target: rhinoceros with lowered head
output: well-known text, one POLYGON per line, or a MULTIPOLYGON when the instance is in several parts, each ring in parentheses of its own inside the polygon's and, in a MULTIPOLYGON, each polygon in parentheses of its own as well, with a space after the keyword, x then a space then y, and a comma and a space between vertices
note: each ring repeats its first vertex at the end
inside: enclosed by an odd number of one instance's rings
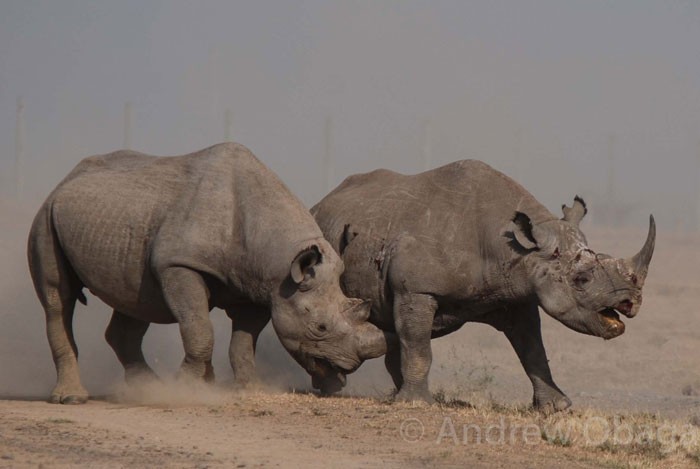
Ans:
POLYGON ((230 357, 236 380, 243 385, 254 379, 254 351, 259 333, 271 318, 275 330, 285 348, 317 381, 342 383, 345 374, 357 368, 363 360, 386 353, 386 335, 368 321, 369 304, 344 296, 338 281, 344 265, 305 207, 265 165, 243 146, 226 142, 186 156, 154 157, 129 150, 83 159, 48 197, 35 217, 28 240, 28 261, 34 285, 45 312, 48 339, 57 371, 57 382, 49 401, 57 403, 83 403, 89 396, 80 381, 72 322, 76 300, 86 301, 82 290, 86 288, 115 310, 105 336, 124 368, 127 381, 140 375, 153 375, 142 354, 141 343, 150 323, 178 323, 186 352, 179 375, 212 380, 213 329, 208 315, 213 307, 224 308, 233 321, 230 357))
POLYGON ((626 328, 619 315, 633 318, 641 306, 643 286, 655 245, 655 223, 651 216, 648 237, 641 251, 630 259, 615 258, 592 251, 578 225, 588 209, 578 196, 571 207, 563 206, 564 218, 554 216, 519 184, 481 161, 463 160, 413 176, 385 170, 350 176, 311 210, 324 234, 344 260, 346 270, 340 280, 347 295, 372 300, 371 321, 385 331, 397 332, 401 346, 388 352, 384 360, 398 390, 397 399, 432 401, 428 388, 428 374, 432 360, 430 340, 454 332, 467 322, 488 323, 507 335, 534 388, 534 407, 562 411, 572 403, 553 381, 542 340, 538 307, 575 331, 608 339, 621 335, 626 328))

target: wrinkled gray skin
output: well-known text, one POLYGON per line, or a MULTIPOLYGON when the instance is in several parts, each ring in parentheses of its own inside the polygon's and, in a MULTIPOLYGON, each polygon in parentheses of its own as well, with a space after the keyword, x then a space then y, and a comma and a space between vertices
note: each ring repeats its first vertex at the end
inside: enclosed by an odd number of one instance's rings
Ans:
POLYGON ((430 340, 458 330, 466 321, 488 323, 506 334, 534 387, 534 407, 545 410, 563 410, 572 404, 552 379, 541 336, 538 306, 567 326, 579 332, 609 339, 625 332, 617 312, 631 318, 637 314, 641 303, 641 292, 654 246, 655 229, 652 217, 647 241, 641 252, 632 259, 616 259, 590 250, 578 226, 587 209, 578 196, 572 207, 564 207, 564 219, 556 218, 519 184, 480 161, 459 161, 412 177, 385 170, 351 176, 311 210, 332 246, 341 254, 347 270, 340 279, 346 294, 372 300, 370 321, 387 331, 397 331, 401 347, 390 351, 384 360, 398 390, 397 399, 431 401, 427 380, 432 358, 430 340))
POLYGON ((363 360, 386 353, 386 339, 381 331, 367 322, 368 303, 344 296, 338 283, 344 265, 303 205, 266 166, 242 145, 225 143, 188 155, 176 157, 153 157, 126 150, 83 160, 50 195, 37 214, 29 236, 28 259, 36 291, 45 310, 49 343, 57 371, 57 383, 49 400, 54 403, 83 403, 89 395, 80 382, 72 323, 75 301, 86 301, 81 289, 87 288, 115 310, 105 336, 124 367, 127 381, 141 375, 155 376, 144 360, 140 345, 150 323, 179 323, 185 354, 179 376, 213 380, 212 358, 213 334, 209 313, 213 307, 224 308, 233 322, 229 356, 238 383, 244 385, 255 379, 254 351, 258 335, 270 318, 283 345, 313 377, 316 383, 327 381, 339 388, 345 373, 355 370, 363 360))

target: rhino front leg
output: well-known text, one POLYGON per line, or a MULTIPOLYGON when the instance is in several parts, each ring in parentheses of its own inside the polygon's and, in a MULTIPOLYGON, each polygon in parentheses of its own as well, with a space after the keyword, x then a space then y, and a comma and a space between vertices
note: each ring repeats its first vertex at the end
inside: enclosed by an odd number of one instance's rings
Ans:
POLYGON ((255 356, 256 346, 259 335, 270 320, 271 314, 268 308, 250 305, 232 310, 227 310, 227 315, 232 319, 232 334, 229 349, 229 358, 234 374, 236 387, 255 387, 258 383, 258 378, 255 367, 255 356))
POLYGON ((430 295, 405 293, 406 294, 395 294, 394 303, 394 318, 396 331, 400 341, 400 354, 401 384, 396 400, 409 401, 421 400, 430 403, 435 402, 428 388, 428 375, 432 360, 432 354, 430 341, 433 321, 437 306, 436 300, 430 295))
POLYGON ((395 386, 397 392, 400 390, 403 384, 403 380, 401 372, 401 352, 400 348, 389 349, 385 357, 385 367, 389 373, 395 386))
POLYGON ((105 333, 105 338, 114 351, 125 370, 125 378, 128 384, 141 379, 158 379, 155 373, 146 362, 142 350, 142 346, 143 338, 149 327, 149 323, 128 316, 116 310, 115 309, 105 333))
POLYGON ((536 409, 546 412, 555 412, 564 410, 571 406, 571 401, 558 387, 553 381, 542 339, 540 318, 538 309, 536 305, 526 305, 518 309, 509 311, 495 316, 495 321, 490 324, 504 333, 512 345, 533 386, 533 405, 536 409))
POLYGON ((211 363, 214 339, 212 324, 209 317, 208 290, 202 277, 196 272, 184 267, 168 267, 160 275, 160 280, 165 300, 171 312, 178 322, 185 352, 185 356, 180 371, 180 376, 206 380, 207 382, 215 380, 211 363))

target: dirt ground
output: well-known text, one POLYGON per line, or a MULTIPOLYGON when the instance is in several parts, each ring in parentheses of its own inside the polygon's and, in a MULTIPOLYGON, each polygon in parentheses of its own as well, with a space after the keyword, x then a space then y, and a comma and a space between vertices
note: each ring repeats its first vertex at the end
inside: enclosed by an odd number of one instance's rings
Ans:
MULTIPOLYGON (((430 385, 444 404, 430 407, 392 404, 383 400, 392 387, 380 360, 371 360, 352 376, 341 397, 321 398, 309 393, 309 378, 283 351, 271 330, 266 330, 259 345, 258 364, 267 391, 241 394, 230 390, 231 373, 226 356, 230 327, 223 313, 211 313, 217 334, 214 363, 219 385, 215 388, 181 389, 171 384, 125 392, 118 362, 102 337, 110 311, 92 296, 87 307, 78 308, 75 320, 83 383, 96 398, 83 406, 60 406, 44 403, 55 380, 40 307, 33 292, 24 260, 25 238, 34 208, 0 204, 0 400, 0 460, 0 467, 147 467, 157 465, 177 467, 315 467, 326 466, 371 467, 692 467, 700 464, 700 307, 700 235, 659 230, 657 247, 645 288, 644 304, 637 318, 626 320, 627 332, 615 340, 605 341, 575 333, 543 314, 543 334, 555 380, 574 402, 572 411, 546 418, 527 410, 532 388, 508 343, 501 334, 483 325, 468 324, 459 331, 433 342, 434 358, 430 385), (561 423, 572 432, 556 433, 561 423)), ((172 376, 183 356, 176 326, 154 326, 148 331, 144 348, 146 357, 163 377, 172 376)), ((631 256, 641 247, 646 232, 640 229, 596 229, 583 225, 593 249, 619 256, 631 256)))

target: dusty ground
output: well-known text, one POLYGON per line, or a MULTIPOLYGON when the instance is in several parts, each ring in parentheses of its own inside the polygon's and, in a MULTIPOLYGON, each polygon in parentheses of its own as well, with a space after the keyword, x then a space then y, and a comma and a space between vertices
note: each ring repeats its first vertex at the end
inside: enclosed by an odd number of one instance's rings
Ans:
MULTIPOLYGON (((700 451, 695 445, 700 417, 700 235, 660 231, 639 317, 627 321, 627 333, 608 342, 574 333, 543 314, 543 334, 555 380, 574 402, 573 411, 549 420, 525 411, 532 389, 506 339, 486 326, 472 325, 433 342, 434 358, 430 386, 447 401, 454 399, 470 403, 428 408, 382 403, 381 399, 392 387, 379 359, 370 361, 351 377, 343 397, 323 399, 302 392, 310 387, 308 378, 284 352, 270 330, 264 332, 257 360, 269 392, 242 395, 226 389, 231 377, 226 354, 230 326, 222 312, 212 314, 216 330, 215 367, 221 388, 172 393, 171 387, 152 389, 146 394, 116 394, 121 380, 120 366, 102 338, 110 313, 95 297, 76 311, 76 334, 84 383, 93 395, 108 395, 84 406, 68 407, 44 404, 56 377, 44 333, 43 315, 33 293, 24 259, 24 242, 34 206, 21 208, 0 203, 0 399, 0 461, 0 467, 141 467, 159 464, 177 467, 343 466, 576 467, 684 467, 700 463, 700 451), (591 436, 591 428, 604 422, 610 431, 631 428, 633 441, 591 436), (473 433, 463 445, 464 425, 473 425, 492 439, 475 442, 473 433), (572 435, 549 434, 546 427, 561 421, 574 427, 572 435), (417 427, 425 430, 417 442, 405 441, 416 438, 417 427), (506 435, 505 442, 497 441, 501 427, 506 435), (455 445, 448 423, 454 426, 455 445)), ((176 326, 153 326, 146 336, 145 355, 162 376, 172 375, 183 355, 176 326)), ((627 257, 643 244, 644 230, 602 230, 583 227, 594 250, 627 257)))
MULTIPOLYGON (((568 438, 557 438, 555 422, 596 422, 600 414, 571 413, 548 420, 530 412, 511 408, 500 409, 392 404, 365 398, 320 398, 310 394, 266 393, 216 395, 212 392, 208 399, 188 396, 199 403, 184 404, 185 399, 164 402, 151 401, 147 404, 94 400, 85 406, 69 407, 52 405, 38 401, 0 401, 0 467, 150 467, 154 466, 181 467, 496 467, 578 468, 639 466, 644 467, 685 467, 699 462, 698 429, 693 427, 694 446, 671 449, 667 441, 657 444, 654 440, 610 445, 595 435, 590 445, 572 435, 568 438)), ((679 423, 674 429, 680 437, 689 430, 679 423)), ((659 424, 654 418, 646 416, 644 421, 659 424)))

